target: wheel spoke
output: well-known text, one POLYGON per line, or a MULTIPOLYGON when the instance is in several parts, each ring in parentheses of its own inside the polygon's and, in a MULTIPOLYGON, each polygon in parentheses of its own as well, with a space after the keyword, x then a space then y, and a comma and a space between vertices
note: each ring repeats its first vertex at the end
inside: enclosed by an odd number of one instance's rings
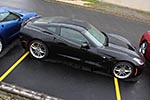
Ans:
POLYGON ((31 48, 35 50, 38 48, 34 45, 31 45, 31 48))
POLYGON ((121 76, 122 73, 120 71, 118 75, 121 76))
POLYGON ((125 70, 125 73, 127 73, 131 72, 131 70, 125 70))
POLYGON ((142 53, 145 54, 145 49, 142 49, 142 53))
POLYGON ((122 73, 123 76, 128 75, 126 73, 122 73))
POLYGON ((145 47, 146 49, 146 44, 144 42, 142 45, 143 50, 145 47))
POLYGON ((42 56, 40 52, 38 52, 38 56, 41 57, 42 56))
POLYGON ((45 54, 46 52, 47 51, 41 50, 40 49, 40 53, 45 54))
POLYGON ((115 69, 116 72, 120 72, 120 69, 115 69))

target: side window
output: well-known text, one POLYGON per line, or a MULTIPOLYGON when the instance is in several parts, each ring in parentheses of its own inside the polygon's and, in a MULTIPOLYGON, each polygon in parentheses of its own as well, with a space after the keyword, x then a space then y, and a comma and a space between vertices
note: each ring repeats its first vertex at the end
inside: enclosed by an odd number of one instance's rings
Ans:
POLYGON ((50 26, 46 29, 48 29, 48 31, 56 33, 56 30, 57 28, 53 26, 50 26))
MULTIPOLYGON (((8 12, 9 13, 4 13, 0 16, 3 17, 1 21, 4 21, 2 22, 7 21, 15 20, 19 18, 18 16, 12 13, 8 12)), ((0 19, 1 19, 1 18, 0 17, 0 19)))
POLYGON ((9 14, 9 12, 5 12, 7 13, 0 13, 0 22, 4 22, 3 21, 9 14))
POLYGON ((18 16, 12 13, 11 13, 3 20, 8 21, 15 20, 19 18, 18 16))
POLYGON ((68 28, 61 28, 61 36, 64 38, 69 40, 78 44, 82 44, 83 42, 87 42, 87 39, 79 32, 75 30, 68 28))

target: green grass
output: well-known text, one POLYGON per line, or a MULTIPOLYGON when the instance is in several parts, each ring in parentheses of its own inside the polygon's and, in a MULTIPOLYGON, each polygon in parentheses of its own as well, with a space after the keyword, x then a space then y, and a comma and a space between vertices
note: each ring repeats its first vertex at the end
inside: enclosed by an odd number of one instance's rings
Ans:
POLYGON ((92 3, 96 3, 98 1, 96 0, 81 0, 83 1, 87 1, 92 3))
POLYGON ((97 6, 103 6, 112 7, 112 4, 106 3, 101 2, 97 0, 83 0, 81 1, 85 1, 93 3, 88 5, 92 5, 96 7, 97 6))

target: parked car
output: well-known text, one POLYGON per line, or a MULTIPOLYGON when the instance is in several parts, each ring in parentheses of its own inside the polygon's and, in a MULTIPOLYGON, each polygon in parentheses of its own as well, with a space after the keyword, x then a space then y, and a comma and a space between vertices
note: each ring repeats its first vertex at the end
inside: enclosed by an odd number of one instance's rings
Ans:
POLYGON ((149 62, 150 60, 150 31, 148 31, 144 33, 141 38, 139 46, 139 52, 141 52, 149 62))
POLYGON ((29 12, 21 10, 11 8, 5 7, 0 7, 0 53, 1 53, 3 49, 6 45, 7 44, 17 36, 21 27, 22 22, 23 22, 28 19, 32 17, 37 15, 37 14, 33 12, 29 12))
POLYGON ((109 33, 105 33, 96 29, 95 27, 87 22, 75 19, 63 17, 41 17, 39 18, 35 18, 24 23, 22 29, 21 27, 20 39, 22 44, 25 49, 30 51, 30 53, 34 58, 39 59, 43 59, 49 57, 54 56, 54 54, 67 58, 75 60, 90 65, 94 71, 98 71, 102 68, 103 69, 105 69, 106 73, 107 73, 120 79, 131 79, 131 78, 139 76, 142 72, 144 67, 144 58, 132 45, 127 39, 118 35, 109 33))

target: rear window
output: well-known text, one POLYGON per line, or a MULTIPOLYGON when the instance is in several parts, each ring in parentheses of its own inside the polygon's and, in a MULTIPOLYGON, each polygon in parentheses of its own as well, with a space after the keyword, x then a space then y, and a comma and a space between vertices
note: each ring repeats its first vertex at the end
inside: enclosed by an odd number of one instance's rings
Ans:
POLYGON ((56 18, 54 17, 45 17, 43 18, 39 18, 35 20, 34 19, 34 23, 46 23, 54 21, 56 18))
POLYGON ((32 22, 35 23, 48 23, 49 21, 49 19, 45 18, 40 18, 36 19, 32 22))

